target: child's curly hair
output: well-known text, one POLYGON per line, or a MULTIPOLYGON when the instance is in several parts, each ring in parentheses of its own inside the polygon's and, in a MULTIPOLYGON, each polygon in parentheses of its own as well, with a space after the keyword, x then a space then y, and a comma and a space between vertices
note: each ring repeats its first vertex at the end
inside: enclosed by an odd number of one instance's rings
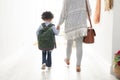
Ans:
POLYGON ((52 19, 54 18, 53 14, 49 11, 45 11, 47 12, 43 12, 42 17, 41 17, 43 20, 52 19))

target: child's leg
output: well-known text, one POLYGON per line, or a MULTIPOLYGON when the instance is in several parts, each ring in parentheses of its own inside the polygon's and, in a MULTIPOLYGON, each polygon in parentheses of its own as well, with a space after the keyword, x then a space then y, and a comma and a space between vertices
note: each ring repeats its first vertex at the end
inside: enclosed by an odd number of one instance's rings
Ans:
POLYGON ((46 65, 47 67, 51 67, 52 65, 52 60, 51 51, 47 51, 47 58, 46 65))
POLYGON ((42 64, 46 64, 46 51, 42 51, 42 64))
POLYGON ((46 66, 46 51, 42 51, 42 65, 41 69, 43 69, 44 70, 46 66))

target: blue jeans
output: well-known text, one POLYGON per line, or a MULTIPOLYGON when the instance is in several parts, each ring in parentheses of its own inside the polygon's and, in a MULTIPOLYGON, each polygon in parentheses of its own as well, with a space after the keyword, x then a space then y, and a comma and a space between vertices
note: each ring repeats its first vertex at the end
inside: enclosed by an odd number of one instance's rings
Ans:
POLYGON ((51 52, 52 51, 42 51, 42 64, 44 64, 45 63, 47 67, 51 67, 52 65, 51 52))

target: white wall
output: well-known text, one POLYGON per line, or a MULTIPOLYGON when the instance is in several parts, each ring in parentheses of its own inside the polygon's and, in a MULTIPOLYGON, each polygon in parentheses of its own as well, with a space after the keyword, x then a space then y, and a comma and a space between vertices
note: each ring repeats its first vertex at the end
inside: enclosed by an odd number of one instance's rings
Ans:
POLYGON ((59 4, 58 1, 59 0, 53 0, 53 2, 46 0, 42 1, 44 0, 0 0, 0 37, 0 61, 5 58, 10 56, 11 55, 16 54, 17 51, 26 46, 34 44, 36 40, 36 31, 42 21, 41 20, 41 15, 43 11, 49 10, 53 12, 55 17, 53 21, 55 23, 57 23, 58 17, 55 16, 59 16, 61 7, 62 1, 59 1, 59 4), (57 7, 54 7, 55 6, 57 7))
POLYGON ((35 2, 31 0, 32 1, 24 0, 0 0, 0 37, 1 35, 0 40, 0 59, 4 59, 6 57, 11 55, 21 48, 26 44, 30 43, 31 42, 31 38, 32 38, 34 34, 35 36, 34 30, 34 26, 36 26, 35 21, 36 15, 40 14, 38 13, 36 13, 35 4, 35 2))
MULTIPOLYGON (((101 19, 99 24, 94 24, 93 28, 94 27, 96 31, 95 43, 93 49, 96 53, 97 54, 99 55, 97 56, 96 57, 96 58, 102 56, 101 60, 102 59, 103 59, 109 63, 110 64, 111 63, 112 49, 112 34, 113 20, 113 10, 107 11, 104 10, 104 0, 101 0, 101 18, 100 16, 101 19)), ((94 16, 95 4, 92 9, 93 9, 93 13, 92 20, 94 19, 94 16)), ((96 0, 95 0, 93 4, 97 3, 96 2, 96 0)), ((92 0, 91 1, 92 3, 92 0)))
POLYGON ((113 21, 114 19, 113 29, 113 33, 112 46, 112 52, 113 54, 117 52, 119 49, 120 51, 120 9, 119 11, 120 7, 120 1, 118 0, 114 0, 114 17, 113 21))
MULTIPOLYGON (((33 44, 36 40, 36 33, 35 35, 36 30, 41 22, 41 13, 44 11, 49 10, 53 12, 55 16, 54 20, 52 21, 56 24, 57 24, 61 10, 62 6, 62 0, 41 0, 0 0, 0 37, 1 35, 0 42, 0 60, 4 59, 4 58, 13 54, 20 49, 25 46, 27 46, 33 44)), ((97 36, 96 37, 96 41, 94 45, 93 44, 94 50, 98 55, 102 55, 102 58, 106 60, 105 61, 109 62, 111 61, 112 43, 112 34, 113 16, 113 11, 108 12, 104 12, 104 10, 102 10, 101 16, 101 20, 100 24, 94 25, 94 27, 96 31, 97 36)), ((96 0, 90 0, 92 5, 93 11, 94 9, 96 0)), ((100 0, 102 1, 102 9, 104 9, 104 0, 100 0)))
POLYGON ((111 67, 111 73, 113 74, 112 68, 113 66, 113 61, 114 55, 119 49, 120 51, 120 9, 119 11, 120 7, 120 1, 118 0, 114 0, 114 11, 113 22, 113 26, 112 30, 113 28, 112 37, 112 59, 111 64, 112 62, 111 67))

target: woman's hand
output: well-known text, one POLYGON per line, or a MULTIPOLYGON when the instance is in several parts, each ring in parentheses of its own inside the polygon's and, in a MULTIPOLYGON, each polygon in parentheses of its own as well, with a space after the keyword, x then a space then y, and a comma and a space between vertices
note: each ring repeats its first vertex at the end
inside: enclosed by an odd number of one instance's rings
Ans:
POLYGON ((57 26, 57 30, 60 30, 60 26, 57 26))

